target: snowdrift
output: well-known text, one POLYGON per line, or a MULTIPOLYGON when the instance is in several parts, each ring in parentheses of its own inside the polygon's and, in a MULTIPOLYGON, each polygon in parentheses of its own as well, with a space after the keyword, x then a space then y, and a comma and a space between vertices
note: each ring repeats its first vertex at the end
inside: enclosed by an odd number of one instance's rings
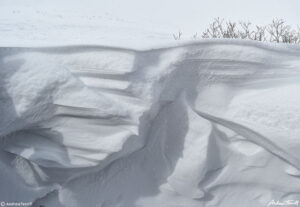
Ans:
POLYGON ((139 51, 130 49, 95 46, 79 46, 36 48, 0 48, 0 133, 1 141, 0 202, 32 202, 32 206, 61 207, 135 207, 182 207, 219 206, 223 207, 242 206, 267 206, 272 200, 284 202, 288 200, 300 200, 300 138, 300 48, 295 46, 273 45, 241 41, 205 41, 172 47, 139 51))

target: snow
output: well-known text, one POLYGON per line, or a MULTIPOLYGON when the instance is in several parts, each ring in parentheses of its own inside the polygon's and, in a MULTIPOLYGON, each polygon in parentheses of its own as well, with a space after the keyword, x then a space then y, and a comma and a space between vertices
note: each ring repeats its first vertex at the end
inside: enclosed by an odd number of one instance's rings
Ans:
POLYGON ((259 1, 220 1, 214 0, 207 2, 192 0, 184 1, 146 1, 134 0, 70 1, 0 0, 0 205, 12 203, 32 203, 32 206, 57 207, 203 207, 215 206, 226 207, 239 206, 248 207, 269 206, 275 203, 299 202, 300 182, 299 138, 300 128, 300 47, 296 45, 279 44, 240 40, 190 40, 193 34, 202 30, 216 16, 237 20, 250 20, 256 23, 266 24, 274 17, 284 18, 293 25, 298 18, 299 2, 295 0, 259 1), (184 41, 175 41, 171 35, 182 29, 184 41))
POLYGON ((298 145, 300 100, 298 95, 300 73, 299 46, 275 45, 250 41, 237 41, 219 40, 188 43, 157 49, 142 50, 97 46, 81 46, 29 48, 1 47, 1 123, 0 127, 2 156, 1 187, 1 200, 9 202, 33 202, 33 206, 103 206, 107 207, 158 206, 166 207, 170 206, 266 206, 271 200, 298 200, 300 164, 298 145))
POLYGON ((77 45, 100 45, 141 49, 145 49, 155 47, 160 47, 166 44, 174 43, 173 35, 181 31, 183 40, 192 40, 195 33, 199 38, 202 33, 216 17, 223 18, 237 22, 242 21, 249 21, 256 25, 265 25, 270 23, 273 18, 282 18, 296 29, 298 24, 300 4, 298 0, 289 0, 288 4, 285 0, 245 0, 241 1, 233 0, 211 0, 207 1, 201 0, 187 0, 183 1, 179 0, 125 0, 88 0, 84 1, 78 0, 45 0, 41 1, 33 0, 0 0, 0 46, 14 46, 18 47, 23 46, 54 46, 77 45))
MULTIPOLYGON (((70 8, 66 6, 56 8, 48 7, 44 4, 40 5, 35 5, 37 1, 29 1, 29 6, 24 5, 22 2, 13 4, 11 3, 2 6, 0 1, 0 46, 36 46, 81 45, 104 45, 120 47, 134 47, 156 45, 165 42, 173 42, 172 32, 177 32, 177 28, 172 26, 160 24, 158 25, 149 21, 145 21, 137 19, 131 19, 127 17, 122 17, 117 14, 111 14, 109 10, 100 9, 100 11, 82 11, 81 7, 70 8)), ((102 8, 100 5, 96 8, 102 8)))

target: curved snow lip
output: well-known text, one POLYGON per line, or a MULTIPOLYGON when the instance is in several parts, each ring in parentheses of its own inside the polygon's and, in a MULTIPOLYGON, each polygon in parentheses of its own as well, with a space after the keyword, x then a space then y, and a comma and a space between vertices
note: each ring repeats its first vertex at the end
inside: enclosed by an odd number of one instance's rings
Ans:
POLYGON ((3 118, 0 122, 1 151, 4 155, 0 163, 8 169, 0 174, 9 181, 19 179, 3 195, 5 200, 24 201, 36 201, 33 205, 60 206, 164 206, 234 206, 238 205, 265 206, 273 199, 298 200, 299 184, 298 177, 300 168, 299 151, 300 98, 298 94, 300 87, 300 46, 231 40, 208 40, 196 42, 185 42, 160 48, 150 48, 141 50, 100 46, 74 46, 29 48, 15 47, 0 48, 0 111, 3 118))
POLYGON ((98 49, 106 49, 137 52, 153 50, 162 50, 176 48, 180 47, 195 46, 205 45, 209 44, 210 45, 214 44, 221 45, 219 44, 232 45, 240 45, 257 47, 259 48, 273 50, 279 50, 279 52, 299 52, 299 45, 295 44, 280 43, 266 42, 257 41, 253 40, 235 39, 221 39, 215 38, 217 39, 208 39, 190 40, 170 41, 166 43, 160 43, 149 46, 145 46, 142 44, 139 46, 116 46, 109 44, 58 44, 60 45, 55 44, 51 44, 47 43, 39 45, 26 44, 22 45, 18 44, 19 45, 1 45, 1 47, 6 48, 28 48, 43 49, 48 50, 62 48, 79 48, 83 49, 86 48, 93 49, 91 48, 98 49))

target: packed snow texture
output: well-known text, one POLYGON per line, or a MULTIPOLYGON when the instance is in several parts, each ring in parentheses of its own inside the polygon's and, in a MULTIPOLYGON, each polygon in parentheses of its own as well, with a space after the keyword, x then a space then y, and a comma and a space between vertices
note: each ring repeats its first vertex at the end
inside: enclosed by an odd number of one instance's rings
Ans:
POLYGON ((300 138, 300 47, 241 41, 228 41, 206 41, 158 49, 140 50, 95 46, 81 46, 30 48, 0 48, 0 131, 1 143, 0 200, 8 202, 33 202, 33 206, 58 207, 205 207, 211 206, 230 207, 236 206, 251 207, 267 206, 271 200, 300 200, 300 138))

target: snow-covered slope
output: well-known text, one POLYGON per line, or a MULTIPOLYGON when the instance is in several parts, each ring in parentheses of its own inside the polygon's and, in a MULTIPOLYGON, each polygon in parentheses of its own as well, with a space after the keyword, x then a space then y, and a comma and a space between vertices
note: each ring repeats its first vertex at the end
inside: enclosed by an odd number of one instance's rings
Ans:
POLYGON ((182 39, 188 40, 192 39, 195 34, 200 38, 203 31, 205 31, 214 18, 218 17, 237 22, 242 21, 249 21, 256 25, 265 25, 271 23, 273 18, 281 18, 294 28, 296 28, 300 18, 299 12, 300 8, 300 4, 299 0, 276 0, 245 0, 241 1, 233 0, 210 0, 208 1, 202 0, 126 0, 14 0, 0 0, 0 46, 54 46, 70 44, 93 44, 121 47, 142 48, 164 44, 174 40, 172 34, 182 30, 182 39))
POLYGON ((165 48, 139 51, 130 49, 95 46, 80 46, 33 48, 0 47, 0 131, 1 143, 0 200, 7 202, 33 202, 33 206, 57 207, 61 206, 74 207, 128 207, 141 206, 182 207, 219 206, 223 207, 242 206, 267 206, 271 200, 299 200, 300 184, 299 134, 300 126, 300 48, 296 46, 274 45, 243 41, 204 41, 196 43, 165 48))
MULTIPOLYGON (((151 46, 174 41, 172 33, 177 32, 178 28, 165 24, 156 24, 152 22, 137 18, 133 19, 126 16, 122 16, 114 13, 112 15, 109 10, 103 10, 101 6, 97 5, 98 10, 94 11, 92 5, 88 11, 83 7, 76 8, 65 5, 55 9, 51 7, 52 0, 48 6, 43 4, 39 5, 35 0, 30 0, 30 6, 25 6, 23 2, 16 3, 12 3, 2 6, 0 0, 0 46, 15 46, 19 47, 30 46, 59 46, 79 44, 90 45, 99 44, 120 47, 138 48, 151 46)), ((63 1, 59 1, 57 4, 63 3, 63 1)))

